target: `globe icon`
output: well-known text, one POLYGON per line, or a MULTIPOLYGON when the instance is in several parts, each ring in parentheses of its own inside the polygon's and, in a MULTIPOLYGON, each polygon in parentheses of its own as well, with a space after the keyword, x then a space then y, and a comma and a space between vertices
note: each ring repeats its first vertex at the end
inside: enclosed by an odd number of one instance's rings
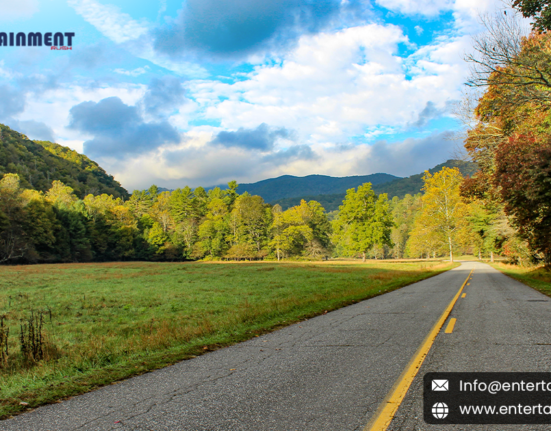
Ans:
POLYGON ((449 413, 449 410, 448 405, 442 402, 437 402, 439 403, 434 404, 432 408, 432 412, 433 416, 437 419, 443 419, 447 417, 449 413))

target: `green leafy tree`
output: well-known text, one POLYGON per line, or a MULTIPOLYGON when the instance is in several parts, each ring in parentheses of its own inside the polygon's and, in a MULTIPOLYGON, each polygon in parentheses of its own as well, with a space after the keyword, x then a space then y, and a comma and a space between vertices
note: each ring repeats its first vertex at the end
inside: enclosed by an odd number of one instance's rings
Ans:
POLYGON ((542 32, 546 32, 551 29, 551 1, 547 0, 513 0, 512 6, 519 10, 525 18, 533 18, 532 27, 535 31, 542 32))
POLYGON ((20 258, 24 256, 29 246, 29 242, 26 237, 22 226, 25 218, 25 213, 23 207, 23 201, 21 197, 20 181, 18 174, 6 174, 0 181, 0 213, 2 213, 2 221, 3 228, 0 232, 0 263, 20 258))
POLYGON ((392 227, 394 226, 387 196, 386 194, 382 194, 377 197, 371 187, 371 183, 366 183, 355 189, 349 189, 343 202, 339 209, 339 214, 333 225, 334 240, 344 253, 350 255, 361 254, 363 262, 366 258, 366 255, 374 245, 385 246, 383 245, 393 246, 390 237, 392 227))

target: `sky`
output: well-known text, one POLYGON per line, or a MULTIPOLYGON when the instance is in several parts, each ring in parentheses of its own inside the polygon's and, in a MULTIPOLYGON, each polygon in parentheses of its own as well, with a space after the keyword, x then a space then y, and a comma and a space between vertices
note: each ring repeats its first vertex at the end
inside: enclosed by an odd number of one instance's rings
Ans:
POLYGON ((34 139, 49 140, 74 149, 96 161, 130 191, 156 185, 169 188, 207 186, 235 181, 246 183, 288 174, 299 176, 318 174, 337 176, 364 175, 381 172, 402 176, 417 174, 453 157, 457 142, 449 138, 461 127, 452 107, 461 99, 470 70, 464 56, 472 51, 473 36, 481 32, 480 15, 502 12, 501 0, 165 0, 0 0, 0 32, 75 32, 70 50, 53 50, 46 46, 0 46, 0 122, 34 139))

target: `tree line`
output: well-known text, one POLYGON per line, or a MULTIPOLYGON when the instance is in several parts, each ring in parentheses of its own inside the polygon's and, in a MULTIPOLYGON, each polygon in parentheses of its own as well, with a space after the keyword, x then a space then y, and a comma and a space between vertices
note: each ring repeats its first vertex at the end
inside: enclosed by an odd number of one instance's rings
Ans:
POLYGON ((330 257, 387 258, 433 258, 460 253, 474 253, 482 257, 502 252, 509 239, 506 234, 490 227, 496 222, 478 202, 466 203, 459 194, 464 180, 458 168, 445 168, 433 174, 425 172, 423 193, 388 200, 387 194, 376 195, 369 183, 348 190, 339 210, 329 213, 316 201, 305 201, 284 211, 281 206, 266 204, 261 197, 238 193, 238 184, 233 180, 225 190, 218 187, 208 191, 200 187, 160 192, 156 186, 134 192, 127 200, 107 194, 97 195, 90 194, 79 200, 71 188, 56 180, 46 192, 22 188, 17 174, 6 174, 0 181, 0 262, 20 263, 137 260, 165 261, 196 260, 320 259, 330 257))
MULTIPOLYGON (((6 174, 0 181, 0 262, 71 262, 124 260, 255 259, 273 258, 278 260, 293 257, 318 258, 332 253, 332 226, 323 208, 317 201, 305 201, 283 212, 279 205, 272 206, 265 203, 261 197, 245 193, 239 196, 236 181, 230 182, 226 191, 217 187, 207 192, 201 186, 193 190, 187 187, 169 192, 160 192, 156 185, 142 191, 135 191, 127 200, 107 194, 97 195, 90 194, 79 200, 71 188, 59 181, 54 181, 51 188, 45 192, 22 188, 18 174, 6 174)), ((385 196, 370 204, 375 208, 387 201, 385 196)), ((375 193, 367 186, 372 200, 375 193)))

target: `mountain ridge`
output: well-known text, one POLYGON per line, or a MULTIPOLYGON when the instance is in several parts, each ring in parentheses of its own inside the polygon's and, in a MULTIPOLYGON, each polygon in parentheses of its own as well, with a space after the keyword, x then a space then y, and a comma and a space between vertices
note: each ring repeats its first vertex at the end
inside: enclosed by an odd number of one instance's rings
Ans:
MULTIPOLYGON (((407 194, 413 195, 421 192, 424 183, 423 180, 424 172, 403 178, 397 178, 393 181, 376 184, 371 183, 376 194, 387 193, 390 200, 395 196, 402 198, 407 194)), ((292 206, 298 205, 302 199, 307 201, 312 200, 318 201, 325 209, 328 212, 337 210, 342 203, 346 193, 341 193, 331 194, 327 193, 315 195, 307 195, 285 198, 267 202, 273 205, 280 204, 284 210, 292 206)), ((464 176, 471 176, 479 169, 475 163, 459 160, 450 159, 428 170, 431 174, 440 171, 443 167, 458 168, 464 176)))
POLYGON ((345 192, 349 188, 357 186, 366 182, 370 182, 373 184, 382 184, 401 178, 393 175, 382 173, 352 176, 346 177, 334 177, 316 174, 300 177, 289 175, 284 175, 279 177, 262 180, 255 183, 249 183, 239 184, 238 191, 240 194, 247 192, 252 195, 261 195, 266 202, 271 202, 280 199, 296 197, 307 195, 332 194, 345 192), (292 190, 288 189, 292 186, 292 190))

